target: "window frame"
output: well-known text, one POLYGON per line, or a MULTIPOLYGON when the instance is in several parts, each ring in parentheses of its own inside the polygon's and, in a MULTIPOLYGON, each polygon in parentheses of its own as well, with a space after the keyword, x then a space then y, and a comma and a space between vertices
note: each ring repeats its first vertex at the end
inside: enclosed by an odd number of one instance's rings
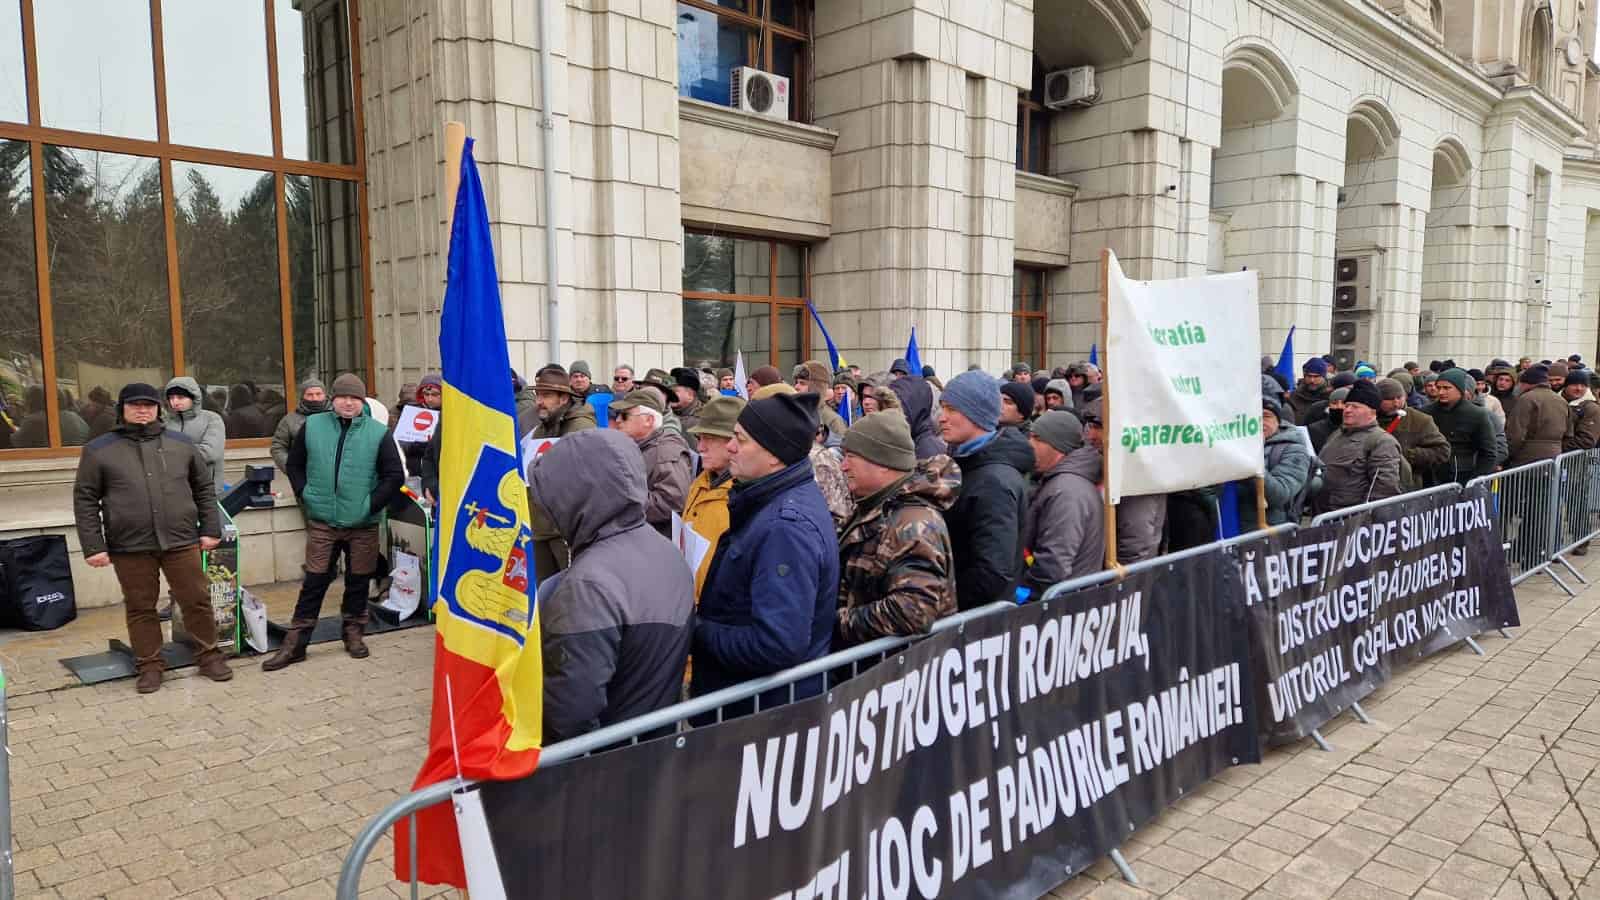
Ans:
MULTIPOLYGON (((371 384, 374 362, 371 255, 361 70, 360 0, 343 0, 346 21, 354 163, 349 165, 295 159, 284 155, 278 68, 275 0, 259 0, 263 19, 261 37, 266 43, 272 154, 266 155, 172 143, 169 132, 161 0, 148 0, 151 35, 151 63, 156 105, 156 140, 133 138, 42 126, 34 5, 50 0, 9 0, 17 4, 20 17, 28 122, 0 121, 0 139, 28 144, 32 201, 35 282, 49 446, 0 450, 0 461, 73 457, 82 447, 62 445, 51 289, 47 191, 45 186, 44 151, 46 145, 151 158, 158 163, 161 180, 169 323, 174 377, 186 374, 180 271, 175 227, 176 192, 173 163, 190 163, 247 169, 272 174, 274 183, 280 322, 286 402, 297 396, 286 186, 286 175, 302 175, 356 184, 362 286, 364 379, 371 384)), ((267 448, 271 437, 228 439, 227 448, 267 448)))
POLYGON ((1017 170, 1045 176, 1050 176, 1050 145, 1048 131, 1053 113, 1044 103, 1044 79, 1048 72, 1039 57, 1033 56, 1031 84, 1028 90, 1018 92, 1016 136, 1019 160, 1017 170), (1046 138, 1041 144, 1041 160, 1031 160, 1032 132, 1034 128, 1046 129, 1046 138))
POLYGON ((1011 317, 1014 328, 1037 328, 1037 360, 1030 360, 1021 356, 1021 348, 1013 346, 1013 354, 1018 360, 1027 362, 1036 372, 1048 366, 1048 305, 1049 299, 1048 280, 1051 271, 1047 268, 1014 263, 1012 279, 1023 287, 1020 296, 1013 290, 1011 317), (1027 288, 1036 283, 1039 289, 1037 311, 1027 309, 1029 293, 1027 288))
POLYGON ((771 0, 748 0, 749 5, 760 12, 755 14, 719 5, 713 0, 674 0, 674 7, 681 4, 729 21, 745 29, 747 54, 752 66, 766 72, 776 72, 773 63, 774 37, 782 37, 799 42, 804 49, 790 84, 790 122, 811 123, 809 84, 813 51, 811 33, 814 17, 813 0, 795 0, 799 26, 788 26, 771 20, 771 0))
POLYGON ((690 234, 766 243, 769 255, 767 276, 768 286, 766 294, 743 294, 702 291, 680 290, 681 300, 712 301, 766 305, 768 309, 768 359, 762 364, 778 366, 779 340, 779 314, 781 310, 794 310, 800 313, 800 347, 798 351, 802 360, 811 358, 811 330, 804 316, 811 293, 810 247, 806 244, 719 229, 707 229, 695 228, 685 224, 683 228, 685 239, 690 234), (780 296, 777 292, 778 273, 778 249, 781 244, 800 250, 801 284, 801 297, 780 296))

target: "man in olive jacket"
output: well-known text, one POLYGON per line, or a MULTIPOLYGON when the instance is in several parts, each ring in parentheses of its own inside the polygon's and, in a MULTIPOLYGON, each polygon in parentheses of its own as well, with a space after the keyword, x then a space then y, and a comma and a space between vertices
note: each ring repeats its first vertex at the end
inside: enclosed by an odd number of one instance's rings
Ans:
POLYGON ((1510 454, 1507 469, 1559 456, 1568 423, 1568 405, 1549 386, 1549 369, 1542 365, 1534 365, 1525 370, 1520 377, 1516 402, 1508 413, 1506 431, 1510 454))
MULTIPOLYGON (((517 425, 518 435, 530 434, 534 438, 561 438, 597 427, 593 407, 576 398, 570 386, 570 376, 555 367, 548 367, 537 374, 534 385, 537 419, 532 415, 520 417, 517 425)), ((549 514, 537 500, 531 485, 528 491, 531 529, 534 542, 534 561, 537 577, 541 581, 568 567, 570 560, 569 546, 549 514)))
POLYGON ((1428 414, 1420 410, 1407 408, 1408 391, 1397 379, 1385 378, 1377 382, 1382 400, 1377 420, 1379 427, 1396 439, 1402 452, 1402 489, 1408 492, 1430 486, 1431 472, 1450 459, 1450 444, 1428 414))
POLYGON ((88 443, 82 451, 74 488, 75 521, 85 562, 92 567, 113 566, 123 594, 129 638, 138 669, 137 692, 150 693, 160 689, 164 665, 160 653, 163 641, 156 608, 161 577, 164 573, 189 633, 199 646, 199 673, 213 680, 224 681, 233 677, 216 646, 216 625, 200 554, 218 545, 222 531, 210 466, 193 441, 180 432, 166 430, 160 420, 161 395, 153 385, 134 382, 120 391, 116 428, 88 443))
POLYGON ((1398 442, 1377 425, 1377 414, 1382 401, 1378 389, 1371 381, 1358 380, 1345 398, 1342 427, 1330 436, 1320 455, 1325 468, 1324 487, 1317 500, 1318 511, 1324 512, 1342 509, 1396 496, 1401 493, 1401 454, 1398 442))
POLYGON ((1492 473, 1496 468, 1499 456, 1496 427, 1489 411, 1472 400, 1477 387, 1470 375, 1457 367, 1442 372, 1435 383, 1435 401, 1424 408, 1451 446, 1450 457, 1434 470, 1427 482, 1436 485, 1452 482, 1464 485, 1471 479, 1492 473))
POLYGON ((349 551, 342 608, 344 649, 357 660, 370 654, 364 642, 369 588, 378 560, 378 516, 404 481, 404 465, 385 424, 366 414, 366 387, 357 375, 346 373, 333 380, 332 411, 309 416, 291 447, 287 473, 306 521, 305 577, 287 634, 278 652, 263 663, 263 670, 274 671, 303 660, 325 596, 334 579, 334 563, 342 549, 349 551))

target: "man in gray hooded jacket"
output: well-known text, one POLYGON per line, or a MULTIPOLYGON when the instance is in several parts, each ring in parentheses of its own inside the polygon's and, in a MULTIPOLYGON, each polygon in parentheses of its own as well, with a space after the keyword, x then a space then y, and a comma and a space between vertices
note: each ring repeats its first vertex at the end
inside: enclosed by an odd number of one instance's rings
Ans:
POLYGON ((1068 411, 1051 410, 1037 419, 1029 438, 1035 457, 1036 485, 1029 500, 1021 533, 1027 561, 1020 586, 1030 592, 1029 599, 1038 600, 1054 583, 1100 571, 1105 557, 1104 509, 1097 484, 1103 465, 1098 449, 1085 445, 1080 421, 1068 411))
POLYGON ((225 424, 220 414, 201 408, 202 393, 195 379, 185 376, 172 378, 166 385, 166 401, 171 414, 166 420, 166 430, 183 434, 195 444, 208 466, 214 487, 215 498, 220 501, 224 492, 224 455, 226 435, 225 424))
POLYGON ((617 429, 590 429, 563 437, 532 465, 530 489, 570 545, 570 567, 540 584, 538 602, 544 669, 543 736, 547 744, 561 741, 671 705, 680 697, 690 643, 695 594, 694 577, 680 552, 645 521, 646 481, 644 462, 634 442, 617 429))

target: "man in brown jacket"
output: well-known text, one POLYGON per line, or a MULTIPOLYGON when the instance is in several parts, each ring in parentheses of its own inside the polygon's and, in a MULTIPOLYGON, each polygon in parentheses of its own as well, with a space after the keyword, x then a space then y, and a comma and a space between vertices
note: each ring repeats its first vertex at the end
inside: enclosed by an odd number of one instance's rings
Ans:
POLYGON ((1408 408, 1406 388, 1397 379, 1385 378, 1377 382, 1382 400, 1378 416, 1378 425, 1398 442, 1402 453, 1401 484, 1403 491, 1414 491, 1428 486, 1427 480, 1431 471, 1449 461, 1451 452, 1450 444, 1428 414, 1420 410, 1408 408))
POLYGON ((197 446, 182 433, 166 431, 160 419, 161 395, 153 385, 134 382, 120 391, 116 428, 88 443, 82 451, 74 488, 74 508, 77 531, 86 563, 92 567, 113 566, 123 594, 129 638, 138 670, 137 692, 152 693, 161 687, 164 664, 160 653, 163 641, 156 606, 163 573, 190 635, 198 644, 199 673, 214 681, 227 681, 233 676, 216 645, 216 625, 200 553, 217 547, 222 529, 209 465, 197 446))
POLYGON ((1510 457, 1506 467, 1511 468, 1556 457, 1561 453, 1563 440, 1567 432, 1568 410, 1566 402, 1550 389, 1548 367, 1536 364, 1524 370, 1520 377, 1516 402, 1508 414, 1506 429, 1510 457))
MULTIPOLYGON (((534 439, 563 437, 598 427, 593 408, 577 397, 570 385, 570 377, 559 368, 547 367, 537 374, 533 387, 536 399, 533 415, 518 417, 518 435, 531 435, 534 439)), ((540 505, 529 488, 530 525, 534 541, 534 561, 537 577, 541 581, 567 568, 571 560, 568 545, 546 511, 540 505)))
POLYGON ((652 388, 638 388, 608 407, 617 414, 617 427, 635 441, 643 455, 648 487, 645 508, 645 519, 664 536, 671 536, 672 514, 682 513, 693 476, 692 455, 682 436, 676 432, 663 429, 665 405, 659 393, 652 388))
POLYGON ((1567 376, 1561 394, 1569 408, 1569 431, 1562 444, 1563 451, 1594 449, 1600 442, 1600 402, 1597 402, 1590 389, 1591 383, 1586 370, 1579 370, 1567 376))

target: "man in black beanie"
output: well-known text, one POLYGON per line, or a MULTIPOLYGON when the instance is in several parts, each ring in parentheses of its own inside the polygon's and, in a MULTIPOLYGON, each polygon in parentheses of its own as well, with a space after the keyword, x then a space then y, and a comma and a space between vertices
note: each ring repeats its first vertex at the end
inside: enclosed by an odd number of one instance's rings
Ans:
POLYGON ((1401 449, 1396 439, 1377 425, 1377 416, 1382 403, 1379 388, 1371 381, 1359 380, 1350 386, 1344 399, 1342 427, 1331 435, 1319 455, 1325 467, 1324 489, 1316 500, 1318 512, 1337 510, 1395 496, 1401 493, 1401 449))
MULTIPOLYGON (((779 394, 750 402, 740 414, 727 448, 734 486, 729 495, 729 527, 719 541, 703 587, 694 631, 691 694, 697 697, 760 676, 772 674, 827 654, 833 634, 840 577, 838 545, 832 517, 814 478, 809 456, 818 425, 816 393, 779 394)), ((825 684, 819 675, 793 684, 761 695, 761 710, 822 692, 825 684)), ((731 707, 727 712, 736 716, 751 711, 749 702, 731 707)))
POLYGON ((1516 403, 1508 413, 1505 429, 1510 455, 1506 468, 1512 468, 1559 456, 1568 425, 1568 408, 1566 402, 1550 388, 1550 368, 1541 363, 1526 368, 1519 378, 1516 403))
POLYGON ((1026 433, 1033 417, 1034 395, 1031 385, 1017 382, 1007 382, 1000 385, 1001 401, 999 423, 1002 428, 1013 427, 1026 433))

